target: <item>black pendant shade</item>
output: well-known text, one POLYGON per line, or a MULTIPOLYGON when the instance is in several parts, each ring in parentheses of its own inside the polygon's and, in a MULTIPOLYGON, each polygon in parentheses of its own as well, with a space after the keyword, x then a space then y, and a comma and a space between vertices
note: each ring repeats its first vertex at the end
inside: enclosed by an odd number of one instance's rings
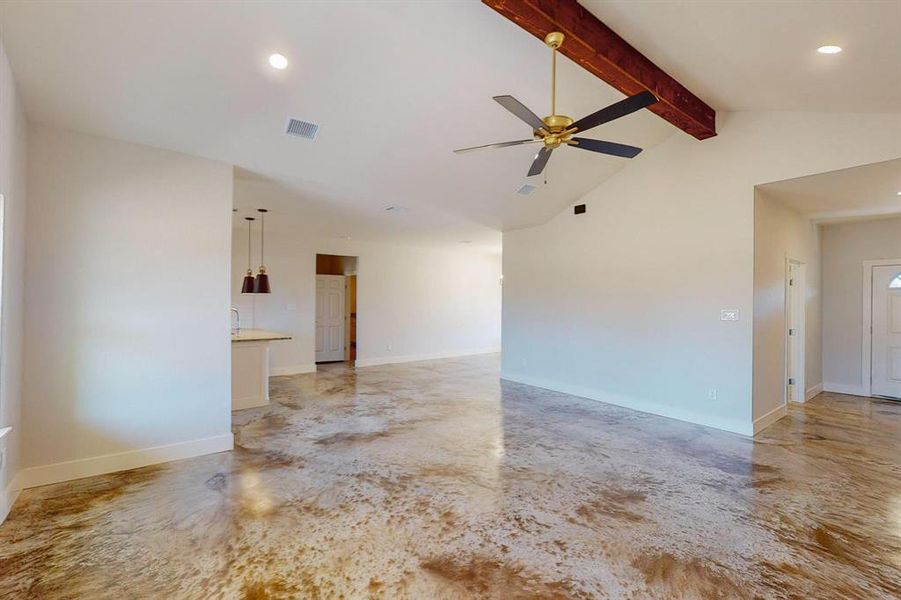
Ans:
MULTIPOLYGON (((257 209, 261 216, 261 264, 258 273, 256 277, 253 291, 256 293, 266 294, 271 293, 269 278, 266 270, 264 258, 265 228, 265 214, 268 209, 257 209)), ((246 277, 245 284, 246 286, 246 277)))
MULTIPOLYGON (((268 275, 261 266, 261 272, 256 276, 253 291, 256 293, 271 293, 268 275)), ((253 282, 254 280, 249 276, 245 278, 245 285, 247 285, 247 281, 249 278, 253 282)))
POLYGON ((248 270, 244 278, 241 293, 254 293, 255 282, 252 270, 248 270))

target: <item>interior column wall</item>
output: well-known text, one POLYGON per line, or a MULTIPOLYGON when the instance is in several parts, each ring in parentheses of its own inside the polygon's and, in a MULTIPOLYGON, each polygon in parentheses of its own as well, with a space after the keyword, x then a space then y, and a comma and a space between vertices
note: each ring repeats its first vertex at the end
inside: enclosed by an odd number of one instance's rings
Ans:
POLYGON ((821 291, 820 272, 820 235, 818 227, 805 217, 781 204, 758 189, 755 195, 754 252, 754 308, 753 419, 758 422, 784 406, 785 397, 786 333, 786 261, 790 258, 805 264, 806 279, 803 294, 805 310, 805 384, 807 389, 801 392, 810 396, 822 389, 821 291))
POLYGON ((25 351, 24 459, 28 486, 232 448, 230 400, 229 278, 231 249, 232 166, 140 145, 35 125, 29 131, 25 351))
POLYGON ((12 427, 12 431, 0 441, 0 446, 3 450, 3 459, 0 468, 0 523, 4 520, 18 492, 19 484, 17 477, 22 462, 20 449, 23 437, 21 414, 23 393, 22 388, 24 325, 24 280, 25 258, 27 130, 27 122, 23 107, 18 96, 12 71, 0 40, 0 191, 4 196, 3 228, 2 295, 0 334, 0 428, 12 427))

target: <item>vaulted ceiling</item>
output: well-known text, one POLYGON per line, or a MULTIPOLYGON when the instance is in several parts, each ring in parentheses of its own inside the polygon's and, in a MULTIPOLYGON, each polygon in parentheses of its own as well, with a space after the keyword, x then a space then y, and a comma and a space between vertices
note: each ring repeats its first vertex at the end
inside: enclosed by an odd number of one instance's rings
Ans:
MULTIPOLYGON (((490 99, 497 94, 512 94, 543 116, 549 109, 549 53, 542 43, 478 2, 227 2, 6 2, 0 5, 0 31, 29 115, 33 121, 221 160, 238 166, 250 189, 266 187, 283 211, 316 208, 330 234, 368 238, 395 237, 445 242, 497 240, 497 231, 542 223, 623 167, 627 160, 584 152, 556 152, 532 196, 517 195, 535 148, 528 146, 461 155, 453 155, 452 148, 529 137, 528 128, 490 99), (315 142, 284 135, 289 116, 316 122, 322 127, 315 142), (266 61, 272 52, 284 53, 290 64, 284 72, 272 69, 266 61), (386 206, 403 206, 409 210, 386 217, 386 206)), ((901 111, 901 69, 888 69, 898 56, 898 2, 786 2, 776 4, 753 2, 584 2, 590 10, 715 109, 901 111), (846 53, 833 58, 816 55, 812 48, 829 41, 846 45, 846 53)), ((564 58, 558 66, 558 108, 578 118, 624 96, 564 58)), ((595 137, 650 148, 671 135, 687 135, 646 110, 591 131, 595 137)))

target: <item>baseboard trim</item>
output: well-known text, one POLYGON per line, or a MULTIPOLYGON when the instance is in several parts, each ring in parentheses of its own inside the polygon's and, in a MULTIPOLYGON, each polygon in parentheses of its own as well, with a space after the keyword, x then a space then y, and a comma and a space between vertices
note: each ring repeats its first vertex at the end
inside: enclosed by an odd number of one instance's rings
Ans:
POLYGON ((807 389, 805 395, 805 401, 809 401, 824 391, 824 387, 822 383, 821 383, 807 389))
POLYGON ((9 514, 22 489, 21 480, 21 470, 11 480, 5 489, 4 489, 0 498, 0 525, 5 521, 9 514))
POLYGON ((21 479, 20 483, 23 489, 131 469, 219 452, 232 450, 234 445, 233 434, 229 433, 222 435, 166 445, 40 466, 23 469, 20 473, 21 479))
POLYGON ((757 419, 754 420, 753 425, 753 431, 755 435, 787 415, 787 406, 783 404, 775 408, 757 419))
POLYGON ((867 397, 869 396, 864 390, 863 386, 824 382, 822 386, 824 391, 828 392, 859 396, 867 397))
POLYGON ((391 364, 443 359, 474 355, 488 354, 497 353, 501 351, 500 347, 491 347, 489 348, 474 349, 468 350, 438 353, 400 356, 394 356, 370 358, 359 358, 354 362, 357 368, 391 364))
POLYGON ((736 420, 711 418, 707 415, 673 408, 641 400, 634 397, 612 394, 580 386, 575 386, 551 380, 544 379, 509 371, 502 371, 501 379, 568 394, 592 400, 611 404, 646 413, 709 427, 747 436, 753 435, 753 425, 750 420, 744 422, 736 420))
POLYGON ((288 366, 270 368, 270 376, 284 376, 316 372, 317 369, 315 363, 307 364, 288 366))

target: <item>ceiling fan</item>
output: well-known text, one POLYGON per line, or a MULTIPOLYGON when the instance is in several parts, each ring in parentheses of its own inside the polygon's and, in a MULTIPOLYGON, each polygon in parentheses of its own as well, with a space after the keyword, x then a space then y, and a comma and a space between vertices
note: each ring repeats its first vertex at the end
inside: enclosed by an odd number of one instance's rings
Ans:
POLYGON ((496 96, 492 98, 520 119, 532 127, 534 139, 528 139, 484 145, 454 150, 455 154, 488 148, 501 148, 536 143, 544 144, 535 157, 528 172, 528 177, 542 173, 554 149, 564 145, 605 154, 627 158, 632 158, 641 152, 641 148, 617 143, 572 136, 578 132, 582 132, 624 116, 656 103, 658 99, 650 92, 644 91, 595 112, 576 121, 567 116, 556 114, 556 54, 564 39, 564 34, 560 32, 550 32, 545 39, 545 43, 552 51, 552 68, 551 115, 542 119, 511 95, 496 96))

